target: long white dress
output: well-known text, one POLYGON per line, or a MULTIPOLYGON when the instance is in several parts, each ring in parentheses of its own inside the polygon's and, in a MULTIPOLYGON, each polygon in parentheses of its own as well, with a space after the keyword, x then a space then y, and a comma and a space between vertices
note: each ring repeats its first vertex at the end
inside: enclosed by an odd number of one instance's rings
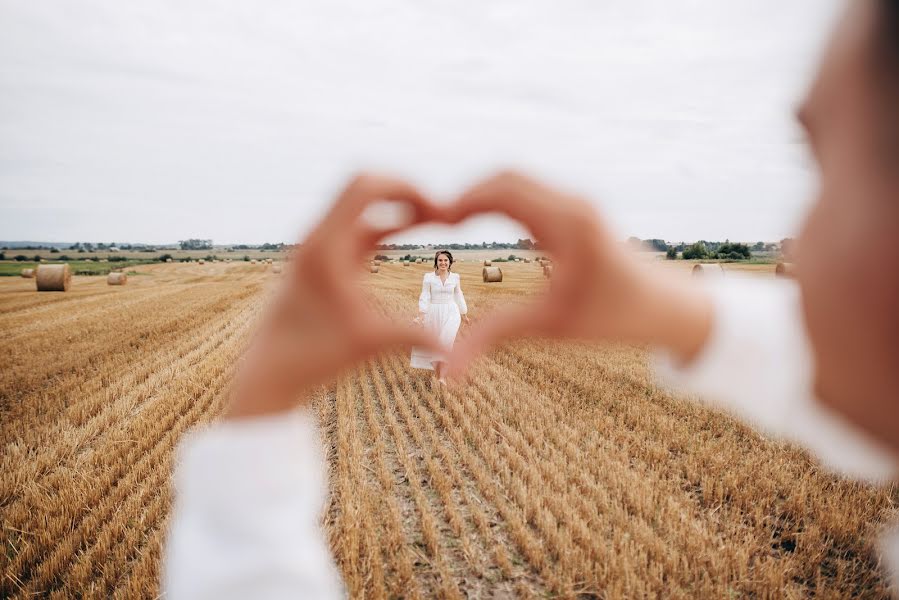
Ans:
MULTIPOLYGON (((452 349, 461 321, 461 315, 467 314, 467 307, 461 287, 460 276, 455 273, 449 273, 444 283, 436 273, 430 272, 424 275, 419 302, 419 313, 425 313, 424 326, 436 334, 442 346, 447 352, 452 349)), ((434 362, 444 361, 445 353, 434 353, 422 348, 413 347, 411 357, 411 367, 416 368, 434 370, 434 362)))

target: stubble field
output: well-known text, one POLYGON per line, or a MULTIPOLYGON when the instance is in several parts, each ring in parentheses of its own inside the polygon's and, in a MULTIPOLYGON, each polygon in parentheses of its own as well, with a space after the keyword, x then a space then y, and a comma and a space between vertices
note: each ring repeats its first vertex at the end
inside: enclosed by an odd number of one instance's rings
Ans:
MULTIPOLYGON (((323 524, 352 597, 796 597, 886 597, 886 584, 873 542, 882 525, 895 517, 895 491, 845 481, 824 472, 801 451, 763 437, 726 416, 666 392, 654 384, 644 350, 635 347, 525 341, 503 347, 476 363, 471 383, 449 390, 433 388, 427 373, 410 370, 405 354, 387 353, 315 395, 329 467, 331 494, 323 524)), ((34 293, 34 280, 0 280, 0 523, 0 597, 157 597, 159 561, 171 504, 170 483, 174 446, 187 429, 213 421, 221 411, 232 370, 276 277, 263 264, 147 265, 122 288, 108 287, 102 278, 76 278, 69 293, 34 293)), ((504 264, 504 283, 481 284, 480 268, 469 262, 457 266, 475 323, 490 310, 527 299, 545 284, 535 264, 504 264)), ((412 318, 424 267, 389 264, 365 279, 377 301, 389 313, 412 318)))

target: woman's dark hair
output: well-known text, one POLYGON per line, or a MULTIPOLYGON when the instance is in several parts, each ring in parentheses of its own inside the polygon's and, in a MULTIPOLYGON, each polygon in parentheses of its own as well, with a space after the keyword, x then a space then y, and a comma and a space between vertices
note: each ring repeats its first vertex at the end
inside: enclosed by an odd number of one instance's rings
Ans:
POLYGON ((440 255, 447 255, 450 265, 449 266, 450 270, 454 261, 452 254, 446 250, 440 250, 435 253, 434 262, 434 269, 437 270, 437 262, 440 255))

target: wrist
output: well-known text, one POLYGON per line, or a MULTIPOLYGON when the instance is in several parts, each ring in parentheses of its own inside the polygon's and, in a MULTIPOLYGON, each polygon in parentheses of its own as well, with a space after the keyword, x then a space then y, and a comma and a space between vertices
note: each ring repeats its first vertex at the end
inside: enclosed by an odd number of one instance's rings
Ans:
POLYGON ((688 364, 697 357, 711 336, 714 320, 714 306, 711 296, 701 287, 655 273, 647 273, 638 304, 643 308, 639 311, 644 317, 644 326, 640 341, 666 351, 679 363, 688 364))

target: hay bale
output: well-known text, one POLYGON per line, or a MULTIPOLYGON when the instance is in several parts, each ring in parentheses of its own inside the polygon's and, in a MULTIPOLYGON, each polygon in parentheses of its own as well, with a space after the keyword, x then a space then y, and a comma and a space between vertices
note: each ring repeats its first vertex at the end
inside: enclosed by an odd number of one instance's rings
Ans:
POLYGON ((109 272, 107 279, 107 284, 111 286, 126 285, 127 283, 127 274, 123 272, 109 272))
POLYGON ((486 267, 490 267, 492 264, 490 260, 484 260, 483 262, 483 266, 486 267))
POLYGON ((370 272, 373 273, 378 273, 379 271, 379 267, 375 265, 371 265, 370 268, 370 272))
POLYGON ((68 264, 57 264, 53 265, 39 265, 36 271, 36 283, 38 291, 67 291, 70 286, 71 280, 71 272, 68 264))
POLYGON ((723 277, 725 273, 721 263, 701 263, 693 266, 692 271, 692 276, 697 277, 723 277))
POLYGON ((542 267, 544 277, 547 278, 551 278, 553 273, 554 268, 552 264, 547 264, 542 267))
POLYGON ((205 260, 203 259, 201 259, 197 262, 201 265, 204 265, 205 264, 205 260))
POLYGON ((409 261, 402 261, 402 265, 405 267, 411 266, 410 265, 409 261))
POLYGON ((503 278, 503 274, 500 267, 495 267, 489 266, 483 268, 482 273, 483 282, 486 283, 498 282, 502 282, 503 278))
POLYGON ((256 259, 252 259, 250 262, 251 265, 253 265, 257 264, 257 260, 256 259))
POLYGON ((532 261, 528 258, 526 258, 522 260, 526 263, 530 263, 532 261))
POLYGON ((371 264, 374 266, 379 266, 383 263, 379 260, 373 260, 371 264))
POLYGON ((795 278, 795 267, 794 263, 783 262, 779 262, 776 266, 775 271, 775 277, 791 278, 795 278))
POLYGON ((164 261, 167 263, 172 263, 173 261, 173 259, 172 258, 168 258, 164 261))
POLYGON ((282 271, 282 265, 278 264, 274 264, 272 268, 272 272, 276 274, 280 274, 282 271))
POLYGON ((21 277, 26 278, 34 278, 35 276, 35 269, 31 268, 26 268, 21 271, 21 277))

